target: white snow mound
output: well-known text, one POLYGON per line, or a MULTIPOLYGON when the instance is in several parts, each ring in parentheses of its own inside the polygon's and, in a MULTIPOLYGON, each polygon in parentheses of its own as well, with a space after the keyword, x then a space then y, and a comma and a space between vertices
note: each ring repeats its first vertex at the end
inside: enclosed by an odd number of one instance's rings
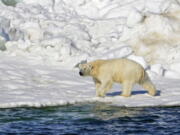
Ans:
MULTIPOLYGON (((143 64, 147 62, 149 64, 161 64, 162 69, 168 73, 157 73, 167 77, 179 78, 179 73, 176 75, 179 70, 178 66, 173 65, 180 62, 180 10, 180 5, 178 0, 153 0, 149 1, 145 0, 90 0, 37 0, 1 0, 0 5, 0 50, 5 50, 8 55, 30 57, 35 59, 42 60, 47 63, 53 64, 58 63, 65 67, 72 68, 74 65, 83 60, 91 60, 99 58, 106 59, 112 58, 127 57, 142 56, 144 60, 143 64)), ((150 65, 142 65, 146 67, 150 65)))

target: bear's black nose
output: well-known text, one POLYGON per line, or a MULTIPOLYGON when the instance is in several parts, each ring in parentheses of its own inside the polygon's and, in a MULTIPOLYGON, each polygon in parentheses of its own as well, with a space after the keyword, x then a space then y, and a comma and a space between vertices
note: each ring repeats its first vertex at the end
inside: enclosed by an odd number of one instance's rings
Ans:
POLYGON ((83 76, 83 73, 81 72, 78 73, 80 74, 78 75, 83 76))

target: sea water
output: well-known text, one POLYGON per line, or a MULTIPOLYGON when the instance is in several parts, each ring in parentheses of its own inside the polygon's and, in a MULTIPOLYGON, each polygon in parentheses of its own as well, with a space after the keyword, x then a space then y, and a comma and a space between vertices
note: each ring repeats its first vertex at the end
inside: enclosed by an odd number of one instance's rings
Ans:
POLYGON ((98 103, 96 104, 84 104, 72 105, 57 107, 33 108, 18 108, 4 109, 0 109, 0 135, 56 135, 112 135, 122 135, 126 134, 131 135, 153 135, 173 135, 180 134, 180 107, 157 107, 135 108, 130 108, 111 106, 106 104, 98 103))

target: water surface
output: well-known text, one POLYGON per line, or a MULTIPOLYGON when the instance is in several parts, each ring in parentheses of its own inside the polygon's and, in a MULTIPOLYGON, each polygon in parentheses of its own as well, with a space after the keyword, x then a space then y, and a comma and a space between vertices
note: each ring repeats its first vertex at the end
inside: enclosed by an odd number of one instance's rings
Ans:
POLYGON ((99 103, 95 104, 83 104, 73 105, 58 107, 34 108, 22 108, 4 109, 0 109, 0 135, 47 135, 96 135, 122 135, 126 134, 131 135, 153 135, 180 135, 180 107, 162 107, 140 108, 129 108, 117 107, 99 103))

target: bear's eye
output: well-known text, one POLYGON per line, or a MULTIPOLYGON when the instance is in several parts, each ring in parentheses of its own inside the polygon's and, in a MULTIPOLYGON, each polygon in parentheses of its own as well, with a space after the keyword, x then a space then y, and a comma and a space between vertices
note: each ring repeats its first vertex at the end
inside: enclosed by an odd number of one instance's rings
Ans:
POLYGON ((84 67, 81 69, 85 71, 87 69, 84 67))

